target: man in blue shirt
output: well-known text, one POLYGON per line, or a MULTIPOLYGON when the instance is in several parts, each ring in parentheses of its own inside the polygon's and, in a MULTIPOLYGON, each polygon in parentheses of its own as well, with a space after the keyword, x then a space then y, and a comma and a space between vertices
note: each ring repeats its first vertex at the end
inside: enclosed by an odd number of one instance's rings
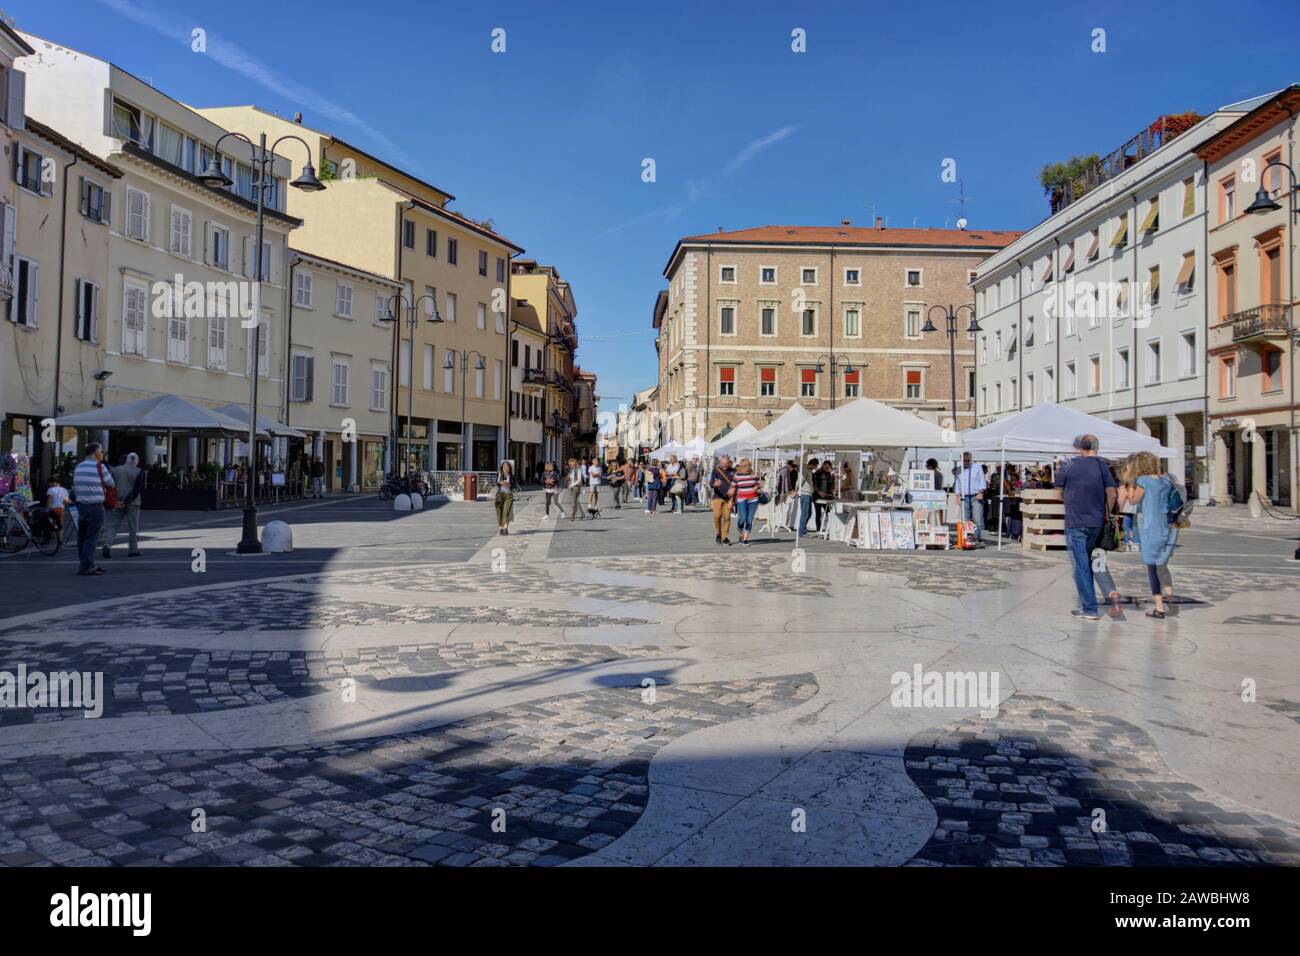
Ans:
POLYGON ((78 509, 78 536, 79 574, 85 576, 102 575, 105 571, 94 563, 94 557, 97 539, 105 518, 105 501, 107 489, 114 487, 114 479, 110 471, 103 464, 102 445, 92 441, 85 446, 86 456, 74 469, 73 491, 78 509))
POLYGON ((982 542, 984 521, 983 504, 988 485, 982 466, 972 463, 972 455, 964 451, 962 467, 955 475, 954 492, 961 499, 963 520, 973 521, 977 541, 982 542))
POLYGON ((1114 507, 1117 493, 1115 480, 1108 465, 1097 455, 1099 442, 1096 436, 1085 434, 1075 438, 1073 444, 1079 455, 1063 464, 1056 474, 1055 486, 1063 489, 1065 508, 1065 532, 1080 608, 1071 612, 1073 616, 1094 621, 1099 618, 1092 564, 1092 555, 1097 546, 1108 515, 1114 507))

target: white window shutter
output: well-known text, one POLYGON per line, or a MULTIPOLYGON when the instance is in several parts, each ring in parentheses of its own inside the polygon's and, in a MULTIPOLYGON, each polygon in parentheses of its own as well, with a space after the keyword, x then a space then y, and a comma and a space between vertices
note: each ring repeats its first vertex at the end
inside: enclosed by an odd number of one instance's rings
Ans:
POLYGON ((151 236, 150 196, 146 192, 143 196, 143 237, 145 241, 149 241, 151 236))
POLYGON ((103 205, 102 214, 102 221, 106 224, 111 224, 112 190, 106 186, 102 192, 102 201, 103 205))
POLYGON ((92 285, 92 298, 90 323, 91 341, 97 344, 99 339, 100 299, 100 289, 98 285, 92 285))
POLYGON ((28 281, 27 285, 30 292, 27 303, 28 311, 28 317, 27 324, 31 327, 37 327, 39 282, 38 265, 34 260, 28 263, 28 281))
POLYGON ((14 274, 14 258, 16 246, 16 227, 17 223, 16 208, 6 202, 3 206, 4 223, 3 228, 3 246, 0 252, 0 268, 10 271, 11 281, 16 278, 14 274))
POLYGON ((7 126, 16 131, 25 130, 25 75, 22 71, 11 68, 9 72, 9 77, 7 111, 7 126))
POLYGON ((212 225, 210 221, 205 221, 203 231, 203 262, 208 265, 213 265, 213 245, 211 235, 212 229, 212 225))
POLYGON ((80 176, 80 213, 85 216, 88 212, 88 187, 86 177, 80 176))

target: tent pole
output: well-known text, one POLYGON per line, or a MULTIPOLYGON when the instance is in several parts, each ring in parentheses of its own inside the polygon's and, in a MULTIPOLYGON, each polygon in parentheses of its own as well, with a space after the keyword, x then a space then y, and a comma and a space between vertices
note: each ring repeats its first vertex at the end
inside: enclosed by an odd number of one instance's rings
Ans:
POLYGON ((797 461, 799 484, 796 485, 797 499, 797 513, 795 518, 796 524, 796 551, 800 546, 802 523, 802 502, 801 487, 803 479, 805 466, 804 457, 804 443, 801 437, 800 444, 799 455, 797 461))
POLYGON ((998 478, 999 483, 998 492, 999 509, 998 536, 998 551, 1002 550, 1003 506, 1004 499, 1003 492, 1003 488, 1005 484, 1005 442, 1003 442, 1001 452, 1001 465, 998 478))

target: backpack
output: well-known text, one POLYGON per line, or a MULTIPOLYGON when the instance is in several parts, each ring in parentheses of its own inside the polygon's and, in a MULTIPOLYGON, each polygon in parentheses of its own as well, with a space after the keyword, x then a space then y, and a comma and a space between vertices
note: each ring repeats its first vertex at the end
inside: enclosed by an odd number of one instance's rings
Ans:
POLYGON ((1177 486, 1172 480, 1166 479, 1168 486, 1165 496, 1164 506, 1169 526, 1183 526, 1190 513, 1190 507, 1177 486))

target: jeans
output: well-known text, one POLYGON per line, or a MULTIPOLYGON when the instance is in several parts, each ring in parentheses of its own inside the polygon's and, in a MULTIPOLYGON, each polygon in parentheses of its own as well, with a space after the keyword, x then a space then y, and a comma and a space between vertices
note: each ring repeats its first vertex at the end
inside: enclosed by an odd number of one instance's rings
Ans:
POLYGON ((963 496, 963 518, 973 522, 975 527, 976 541, 982 541, 984 528, 984 502, 973 495, 963 496))
POLYGON ((801 494, 799 497, 799 513, 798 536, 802 537, 807 535, 807 524, 812 512, 812 497, 808 494, 801 494))
POLYGON ((758 504, 757 498, 745 499, 736 501, 737 519, 736 525, 739 532, 746 534, 752 531, 753 523, 758 504))
POLYGON ((645 513, 652 514, 656 512, 658 498, 657 489, 652 487, 647 490, 645 497, 645 513))
POLYGON ((1092 565, 1092 554, 1100 538, 1102 527, 1065 529, 1066 541, 1072 563, 1073 575, 1081 609, 1085 614, 1098 615, 1098 609, 1092 565))
POLYGON ((564 511, 561 501, 558 499, 559 489, 546 489, 544 502, 545 504, 545 516, 549 517, 551 505, 553 500, 560 514, 563 515, 564 511))
POLYGON ((1151 592, 1152 596, 1164 593, 1161 588, 1168 587, 1172 592, 1172 579, 1167 565, 1146 565, 1151 592))
POLYGON ((612 493, 614 504, 616 510, 621 510, 622 504, 622 489, 621 485, 612 486, 612 493))
POLYGON ((104 522, 105 510, 102 503, 79 503, 78 545, 79 571, 85 572, 92 570, 95 566, 94 556, 99 532, 104 522))
POLYGON ((323 497, 323 477, 315 477, 311 479, 311 497, 323 497))

